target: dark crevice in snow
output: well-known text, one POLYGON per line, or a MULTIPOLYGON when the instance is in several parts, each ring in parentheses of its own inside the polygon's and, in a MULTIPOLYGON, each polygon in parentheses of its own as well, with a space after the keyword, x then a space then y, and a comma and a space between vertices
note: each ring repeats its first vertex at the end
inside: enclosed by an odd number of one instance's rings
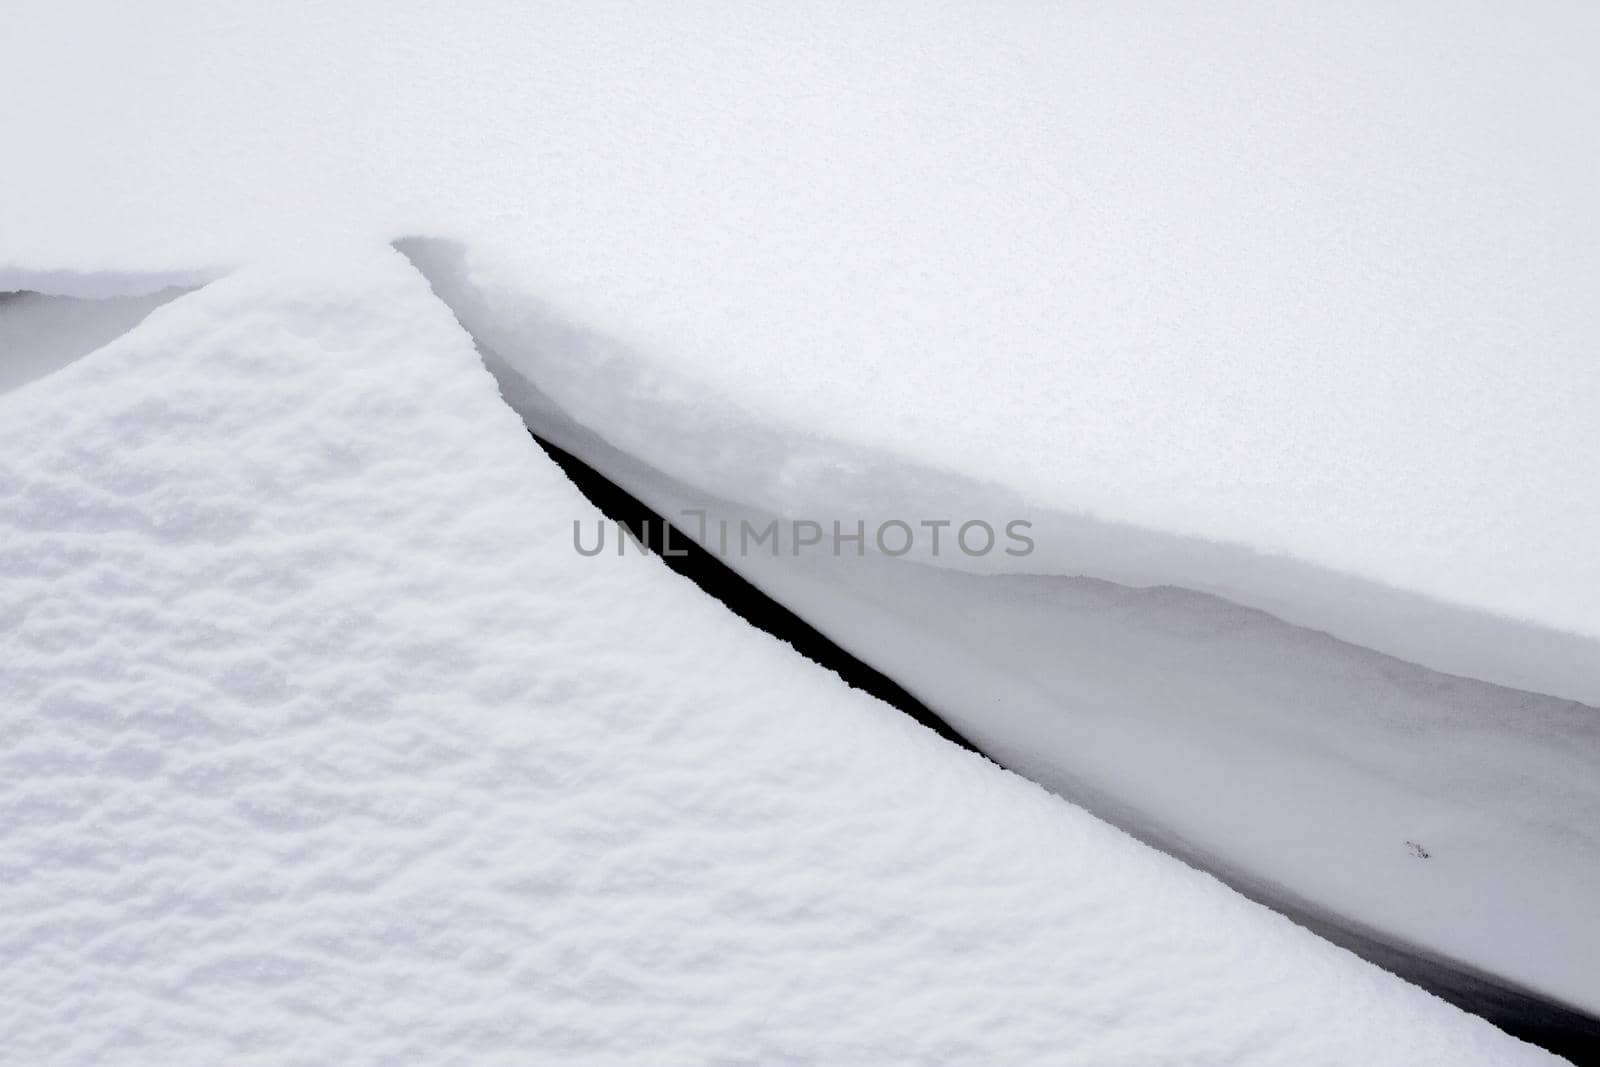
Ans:
MULTIPOLYGON (((928 555, 925 538, 905 559, 947 569, 1030 575, 1087 576, 1141 589, 1165 586, 1201 592, 1429 670, 1600 707, 1600 641, 1497 611, 1345 570, 1291 552, 1092 516, 1073 503, 1026 498, 1001 471, 977 478, 928 459, 914 441, 900 442, 909 452, 862 442, 876 432, 836 440, 814 419, 757 413, 709 382, 718 375, 686 373, 687 354, 652 356, 631 327, 616 331, 515 281, 515 271, 452 240, 412 237, 394 242, 483 349, 497 353, 503 368, 530 385, 514 406, 535 426, 558 415, 650 469, 640 472, 653 482, 666 479, 737 509, 828 522, 936 519, 957 502, 963 519, 985 519, 998 529, 1014 518, 1031 521, 1035 550, 1015 560, 994 552, 980 562, 928 555), (521 402, 536 403, 533 417, 521 402)), ((581 456, 594 457, 558 434, 548 435, 581 456)))
POLYGON ((1260 883, 1243 873, 1218 866, 1213 858, 1199 856, 1181 845, 1129 829, 1133 835, 1208 872, 1243 896, 1272 909, 1327 940, 1530 1043, 1537 1045, 1580 1065, 1600 1066, 1600 1020, 1475 968, 1369 930, 1345 917, 1283 893, 1282 887, 1260 883))
MULTIPOLYGON (((911 692, 921 680, 904 675, 906 686, 863 660, 698 545, 680 529, 668 535, 663 516, 617 481, 651 473, 642 460, 614 451, 592 431, 583 428, 469 327, 468 331, 510 406, 522 416, 536 440, 599 509, 628 528, 667 564, 754 625, 792 644, 798 651, 962 746, 1008 767, 1011 763, 971 744, 934 709, 911 692), (604 473, 589 464, 587 449, 619 466, 604 473), (667 535, 673 552, 684 556, 662 554, 667 535), (561 446, 578 446, 578 455, 561 446)), ((1580 1063, 1600 1063, 1600 1021, 1516 984, 1328 909, 1223 858, 1120 807, 1059 787, 1060 793, 1133 836, 1212 875, 1246 897, 1278 912, 1330 941, 1464 1009, 1485 1018, 1510 1033, 1580 1063)), ((440 294, 461 321, 462 315, 448 295, 440 294)), ((437 294, 440 284, 424 269, 437 294)))
POLYGON ((530 430, 534 438, 587 499, 613 521, 625 526, 641 543, 677 573, 690 579, 704 592, 717 599, 744 620, 787 643, 804 656, 839 675, 846 682, 898 708, 945 739, 971 751, 979 751, 944 720, 895 681, 849 653, 790 610, 768 596, 680 530, 670 526, 647 505, 568 452, 530 430))
MULTIPOLYGON (((1200 856, 1180 842, 1151 835, 1146 827, 1131 827, 1112 817, 1121 828, 1153 846, 1207 870, 1241 894, 1276 911, 1334 943, 1499 1026, 1507 1032, 1581 1064, 1600 1064, 1600 1021, 1472 969, 1363 930, 1312 905, 1286 898, 1280 887, 1258 884, 1243 873, 1219 869, 1213 857, 1200 856)), ((851 654, 792 611, 768 596, 637 498, 576 456, 530 430, 534 439, 585 496, 611 520, 629 528, 635 538, 670 567, 751 624, 792 645, 800 653, 969 751, 982 753, 934 711, 891 678, 851 654)))

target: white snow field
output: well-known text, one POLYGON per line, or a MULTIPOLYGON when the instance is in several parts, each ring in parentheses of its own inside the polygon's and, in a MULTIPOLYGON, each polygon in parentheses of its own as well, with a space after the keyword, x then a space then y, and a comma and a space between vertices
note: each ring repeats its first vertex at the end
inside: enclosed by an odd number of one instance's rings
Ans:
POLYGON ((1025 781, 949 744, 750 628, 649 557, 583 559, 570 548, 570 521, 594 514, 500 401, 467 336, 400 255, 385 250, 306 266, 250 268, 164 306, 120 340, 0 400, 0 1046, 15 1063, 709 1063, 1458 1064, 1544 1062, 1546 1055, 1360 961, 1025 781))
POLYGON ((472 333, 520 414, 665 511, 691 502, 732 518, 1032 520, 1029 557, 734 560, 759 584, 926 701, 1003 763, 1264 895, 1596 1014, 1600 1004, 1600 318, 1600 5, 1567 0, 1371 3, 556 3, 140 4, 16 0, 0 31, 0 287, 40 293, 0 300, 0 459, 12 487, 0 524, 58 529, 7 550, 0 618, 6 720, 24 724, 5 784, 23 814, 0 825, 49 860, 0 922, 69 956, 0 953, 0 977, 33 1005, 0 1021, 87 1060, 143 1032, 202 1061, 219 1051, 510 1060, 529 1045, 592 1058, 1153 1062, 1416 1062, 1484 1032, 1017 781, 950 751, 735 624, 648 564, 579 567, 569 536, 577 498, 520 434, 444 309, 394 256, 340 271, 344 250, 400 244, 472 333), (236 268, 246 272, 170 303, 110 349, 84 355, 159 300, 236 268))
POLYGON ((603 431, 626 451, 649 448, 668 473, 726 482, 699 436, 716 436, 704 398, 716 396, 782 443, 784 460, 733 466, 733 500, 765 490, 794 500, 816 465, 830 494, 873 494, 903 471, 980 482, 1069 520, 1051 570, 1197 589, 1447 672, 1600 704, 1600 6, 1575 0, 1331 5, 1309 12, 1273 4, 14 4, 7 11, 0 265, 81 270, 180 270, 247 260, 259 250, 332 234, 382 238, 424 233, 469 240, 556 318, 595 331, 690 390, 670 441, 612 417, 603 431), (790 455, 808 438, 839 447, 790 455))

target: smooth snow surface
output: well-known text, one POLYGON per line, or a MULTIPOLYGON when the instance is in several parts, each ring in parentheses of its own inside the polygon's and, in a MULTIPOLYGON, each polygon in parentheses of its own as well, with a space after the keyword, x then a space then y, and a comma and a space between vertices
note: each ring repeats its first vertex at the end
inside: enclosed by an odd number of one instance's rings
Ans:
MULTIPOLYGON (((1600 6, 1583 2, 1351 4, 1310 12, 1271 3, 944 4, 916 10, 856 5, 417 5, 13 4, 0 48, 0 89, 19 102, 4 118, 0 264, 87 269, 178 269, 247 260, 267 246, 313 247, 328 235, 434 234, 468 241, 563 321, 614 339, 674 390, 685 431, 714 434, 718 410, 826 447, 747 472, 747 493, 787 493, 789 476, 854 453, 858 470, 831 479, 845 490, 907 482, 905 471, 991 484, 1034 507, 1135 530, 1136 561, 1065 545, 1061 572, 1208 590, 1439 669, 1600 702, 1600 299, 1600 151, 1600 6)), ((669 469, 704 446, 651 440, 669 469)))
POLYGON ((0 1005, 0 1048, 24 1063, 705 1063, 1462 1064, 1544 1062, 1548 1057, 1374 969, 1027 783, 945 743, 737 620, 651 559, 582 559, 570 549, 570 520, 593 513, 530 442, 449 314, 398 255, 301 270, 252 269, 171 303, 111 345, 0 401, 0 1005))

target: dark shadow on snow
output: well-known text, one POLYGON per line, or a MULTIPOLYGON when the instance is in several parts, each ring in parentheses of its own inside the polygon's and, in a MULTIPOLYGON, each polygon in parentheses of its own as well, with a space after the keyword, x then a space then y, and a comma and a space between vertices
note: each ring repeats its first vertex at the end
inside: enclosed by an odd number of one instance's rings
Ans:
MULTIPOLYGON (((1468 1011, 1485 1018, 1507 1032, 1583 1065, 1600 1065, 1600 1021, 1472 969, 1360 929, 1342 917, 1286 897, 1280 887, 1257 883, 1242 872, 1221 869, 1212 857, 1195 854, 1181 843, 1123 826, 1124 831, 1215 876, 1246 897, 1284 915, 1326 939, 1468 1011)), ((979 751, 933 710, 892 679, 859 659, 732 570, 718 557, 669 524, 650 507, 569 452, 532 433, 534 439, 590 502, 673 569, 751 624, 794 647, 801 654, 839 675, 843 680, 893 706, 963 749, 979 751)))
MULTIPOLYGON (((1242 895, 1286 917, 1326 939, 1514 1035, 1579 1063, 1600 1066, 1600 1020, 1509 982, 1366 927, 1195 849, 1187 842, 1151 826, 1133 826, 1109 812, 1087 805, 1090 811, 1142 841, 1212 875, 1242 895)), ((668 565, 751 624, 785 642, 852 685, 888 703, 962 748, 984 755, 934 710, 889 676, 864 662, 742 577, 636 497, 582 460, 530 429, 534 439, 592 503, 668 565)), ((472 335, 487 367, 499 382, 508 404, 528 421, 532 410, 558 421, 565 418, 507 366, 481 338, 472 335)), ((439 281, 414 254, 429 242, 405 241, 396 245, 418 268, 453 312, 457 310, 439 281)))
POLYGON ((836 673, 848 683, 898 708, 945 739, 971 751, 979 751, 933 711, 884 674, 850 654, 791 611, 773 600, 680 530, 671 527, 648 506, 577 458, 534 433, 533 437, 588 500, 669 566, 749 623, 790 644, 804 656, 836 673))

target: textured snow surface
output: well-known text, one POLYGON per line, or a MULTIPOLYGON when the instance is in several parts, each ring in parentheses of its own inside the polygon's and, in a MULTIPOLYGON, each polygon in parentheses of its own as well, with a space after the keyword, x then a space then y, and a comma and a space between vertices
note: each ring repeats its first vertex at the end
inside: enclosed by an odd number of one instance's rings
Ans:
MULTIPOLYGON (((437 233, 499 250, 513 276, 568 321, 596 329, 768 424, 1001 484, 1040 506, 1253 549, 1465 608, 1600 638, 1600 357, 1600 153, 1588 132, 1600 121, 1600 6, 1578 0, 1334 5, 1311 13, 1274 3, 943 4, 914 11, 856 5, 426 4, 112 5, 35 1, 9 7, 0 74, 8 99, 0 180, 0 265, 171 270, 248 259, 258 248, 335 233, 437 233)), ((1216 589, 1207 562, 1162 579, 1216 589)))
POLYGON ((529 441, 451 317, 397 255, 300 271, 255 268, 166 305, 121 340, 0 400, 0 1049, 15 1063, 804 1062, 1456 1064, 1545 1061, 1545 1056, 1338 950, 1025 782, 947 744, 746 626, 651 559, 580 559, 570 548, 570 521, 593 513, 529 441))
POLYGON ((863 660, 900 682, 986 754, 1124 828, 1224 875, 1276 905, 1600 1014, 1600 932, 1593 913, 1600 887, 1600 708, 1434 672, 1203 594, 1167 587, 1145 589, 1062 575, 977 574, 872 552, 799 551, 780 523, 775 548, 728 552, 719 547, 774 520, 686 486, 574 424, 505 361, 488 358, 506 399, 544 438, 575 454, 666 516, 762 589, 863 660))

